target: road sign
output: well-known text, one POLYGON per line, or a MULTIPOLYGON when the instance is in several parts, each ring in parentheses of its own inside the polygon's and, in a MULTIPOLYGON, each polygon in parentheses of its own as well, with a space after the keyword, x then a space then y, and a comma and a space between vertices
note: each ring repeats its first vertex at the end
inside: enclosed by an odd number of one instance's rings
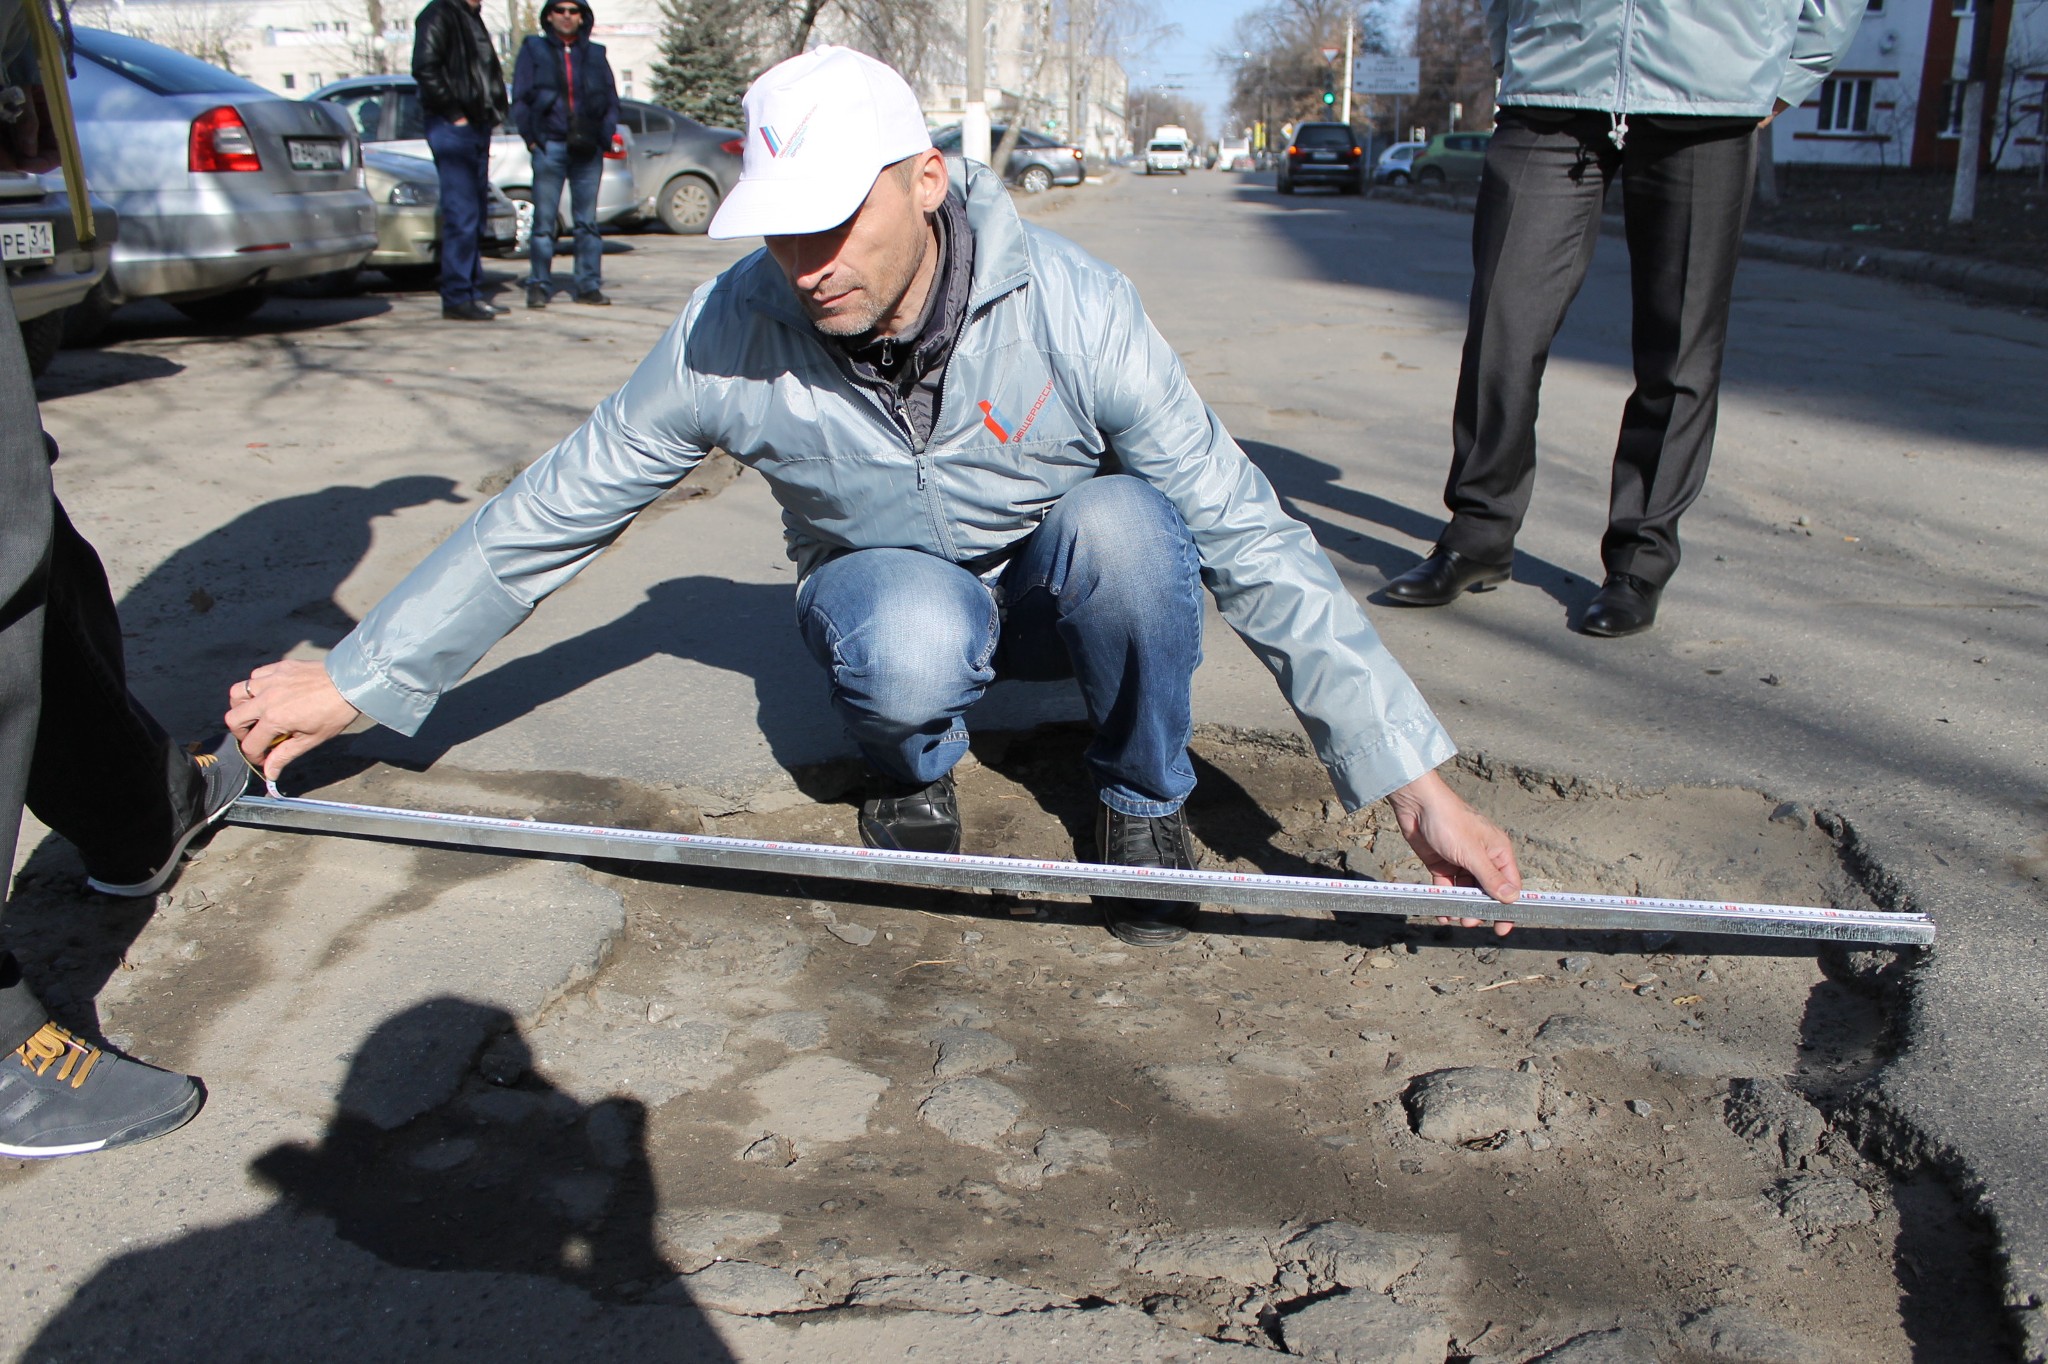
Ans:
POLYGON ((1321 49, 1322 56, 1326 63, 1333 63, 1340 54, 1341 49, 1333 47, 1326 47, 1321 49))
POLYGON ((1353 89, 1359 93, 1368 94, 1412 95, 1420 92, 1419 59, 1378 54, 1363 54, 1354 59, 1353 66, 1353 89))

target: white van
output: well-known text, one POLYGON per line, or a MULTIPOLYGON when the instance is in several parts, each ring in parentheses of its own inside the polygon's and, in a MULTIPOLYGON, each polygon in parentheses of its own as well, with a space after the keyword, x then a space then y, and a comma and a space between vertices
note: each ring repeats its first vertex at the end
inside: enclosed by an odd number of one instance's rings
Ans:
POLYGON ((1156 131, 1152 140, 1147 144, 1145 162, 1147 175, 1171 172, 1185 175, 1191 163, 1191 148, 1184 131, 1178 128, 1162 127, 1156 131))

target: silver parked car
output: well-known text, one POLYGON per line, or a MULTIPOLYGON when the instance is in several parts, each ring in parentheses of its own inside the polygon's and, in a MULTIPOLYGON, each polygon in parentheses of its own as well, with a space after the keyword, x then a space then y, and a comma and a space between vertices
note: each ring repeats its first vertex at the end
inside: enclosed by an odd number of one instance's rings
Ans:
POLYGON ((745 134, 739 130, 709 127, 671 110, 639 100, 620 99, 620 121, 632 134, 633 154, 630 159, 639 200, 635 216, 641 221, 657 219, 672 233, 690 235, 704 233, 719 204, 740 176, 745 134))
MULTIPOLYGON (((440 231, 439 180, 431 161, 374 146, 363 149, 363 162, 367 186, 376 204, 378 242, 363 265, 377 269, 400 288, 428 288, 438 280, 440 231)), ((504 256, 514 254, 518 241, 516 206, 503 192, 491 186, 483 237, 485 255, 504 256)))
MULTIPOLYGON (((425 135, 425 117, 413 78, 405 75, 377 75, 350 78, 325 85, 306 97, 309 104, 324 104, 338 110, 365 145, 377 144, 388 150, 432 161, 425 135)), ((518 253, 523 253, 533 225, 531 155, 516 131, 508 126, 497 129, 491 140, 489 175, 492 183, 514 201, 518 212, 518 253)), ((605 155, 605 165, 600 179, 596 217, 600 227, 631 217, 640 202, 629 161, 630 134, 622 129, 605 155)), ((566 204, 557 219, 567 227, 566 204)))
POLYGON ((277 96, 220 68, 141 39, 83 27, 76 29, 77 68, 70 87, 85 166, 93 191, 119 211, 122 228, 107 277, 80 308, 99 321, 122 301, 160 296, 201 322, 237 321, 262 305, 270 284, 354 268, 376 244, 374 209, 365 190, 355 137, 334 112, 277 96))
POLYGON ((0 171, 0 255, 33 376, 42 374, 54 357, 64 337, 66 311, 83 300, 105 275, 119 230, 118 214, 93 196, 95 245, 80 247, 61 170, 38 175, 19 171, 0 171))

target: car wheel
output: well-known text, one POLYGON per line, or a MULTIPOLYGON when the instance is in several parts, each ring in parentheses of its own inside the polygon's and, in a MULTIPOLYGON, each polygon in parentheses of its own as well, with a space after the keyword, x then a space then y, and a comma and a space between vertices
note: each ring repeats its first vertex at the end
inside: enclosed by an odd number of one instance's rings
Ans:
POLYGON ((1026 168, 1019 180, 1019 187, 1027 194, 1040 194, 1051 188, 1054 182, 1052 172, 1042 165, 1033 165, 1026 168))
POLYGON ((505 191, 506 197, 513 202, 515 209, 515 229, 513 251, 515 258, 525 258, 530 248, 535 212, 530 189, 514 188, 505 191))
POLYGON ((118 306, 111 298, 107 280, 104 276, 79 302, 64 311, 63 345, 70 347, 89 347, 102 337, 118 306))
POLYGON ((1445 173, 1438 167, 1426 167, 1415 174, 1417 185, 1432 189, 1441 189, 1446 183, 1445 173))
POLYGON ((1410 175, 1404 171, 1396 171, 1389 174, 1387 181, 1390 185, 1403 186, 1410 184, 1410 175))
POLYGON ((658 215, 669 232, 679 235, 700 235, 705 233, 717 208, 720 197, 714 186, 700 176, 684 174, 673 178, 665 184, 657 200, 658 215))
POLYGON ((65 317, 68 309, 61 309, 19 324, 31 377, 39 377, 46 371, 61 346, 65 333, 65 317))
POLYGON ((269 290, 261 286, 251 286, 201 298, 174 302, 173 306, 191 320, 205 326, 226 326, 245 320, 258 310, 269 298, 269 290))
POLYGON ((438 263, 413 265, 380 267, 388 281, 399 290, 413 291, 437 288, 441 269, 438 263))

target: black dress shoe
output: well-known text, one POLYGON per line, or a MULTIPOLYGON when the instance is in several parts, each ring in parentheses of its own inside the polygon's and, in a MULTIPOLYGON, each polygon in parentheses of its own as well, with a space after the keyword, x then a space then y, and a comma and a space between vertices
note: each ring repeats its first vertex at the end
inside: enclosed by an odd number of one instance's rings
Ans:
POLYGON ((1491 590, 1509 579, 1511 564, 1478 561, 1439 546, 1421 562, 1389 582, 1383 590, 1384 598, 1393 605, 1433 607, 1449 603, 1465 592, 1491 590))
POLYGON ((1600 637, 1620 637, 1636 634, 1651 627, 1655 619, 1661 589, 1641 578, 1628 573, 1613 573, 1608 575, 1582 619, 1580 629, 1585 634, 1600 637))
POLYGON ((526 287, 525 296, 525 306, 529 309, 542 309, 548 306, 549 300, 549 291, 547 287, 539 284, 530 284, 526 287))
POLYGON ((458 304, 444 304, 442 315, 445 320, 477 322, 496 321, 497 311, 486 304, 473 300, 458 304))
MULTIPOLYGON (((1097 825, 1098 861, 1112 865, 1193 869, 1198 865, 1193 842, 1181 811, 1160 818, 1125 815, 1104 803, 1099 806, 1097 825)), ((1115 937, 1128 944, 1142 947, 1165 946, 1185 938, 1200 908, 1196 902, 1104 897, 1100 899, 1106 927, 1115 937)))
POLYGON ((872 780, 868 796, 862 802, 859 825, 864 846, 877 849, 949 853, 960 851, 961 827, 953 774, 949 772, 927 786, 915 787, 877 777, 872 780))

